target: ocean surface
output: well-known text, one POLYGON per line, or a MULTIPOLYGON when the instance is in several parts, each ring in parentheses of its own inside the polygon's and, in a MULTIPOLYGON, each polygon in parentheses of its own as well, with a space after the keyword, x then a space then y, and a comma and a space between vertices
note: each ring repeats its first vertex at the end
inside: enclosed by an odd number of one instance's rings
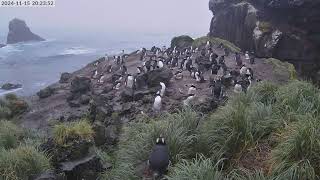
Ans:
MULTIPOLYGON (((120 53, 122 49, 129 53, 130 52, 140 49, 142 47, 150 48, 154 45, 161 46, 165 45, 169 46, 171 38, 176 34, 161 34, 151 33, 147 34, 143 33, 115 33, 117 34, 97 35, 94 37, 83 37, 80 35, 73 37, 51 37, 53 38, 43 37, 48 40, 41 42, 32 42, 20 43, 12 45, 8 45, 4 48, 0 48, 0 86, 5 83, 18 83, 23 85, 22 88, 10 91, 0 90, 0 96, 10 93, 15 93, 21 96, 30 96, 49 85, 59 80, 61 73, 66 72, 73 72, 85 66, 89 63, 106 54, 111 55, 120 53)), ((1 41, 0 42, 4 42, 5 37, 0 37, 1 41)))

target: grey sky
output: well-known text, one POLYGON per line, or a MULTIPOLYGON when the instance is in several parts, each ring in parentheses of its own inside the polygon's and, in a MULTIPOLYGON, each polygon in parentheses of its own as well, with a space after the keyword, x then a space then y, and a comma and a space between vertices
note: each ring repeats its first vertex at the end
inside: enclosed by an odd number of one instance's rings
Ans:
POLYGON ((80 31, 121 31, 154 32, 160 33, 173 32, 184 34, 194 33, 201 34, 206 34, 209 30, 209 25, 212 15, 208 9, 208 4, 209 0, 56 0, 56 8, 0 8, 0 34, 2 35, 7 32, 7 28, 9 20, 16 17, 26 20, 28 25, 37 32, 42 31, 47 29, 61 31, 79 30, 80 31))

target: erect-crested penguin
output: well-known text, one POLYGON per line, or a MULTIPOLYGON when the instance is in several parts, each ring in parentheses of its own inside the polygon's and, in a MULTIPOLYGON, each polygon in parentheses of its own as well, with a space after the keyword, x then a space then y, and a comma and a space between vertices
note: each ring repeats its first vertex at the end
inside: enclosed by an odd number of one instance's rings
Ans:
POLYGON ((166 87, 165 83, 161 82, 160 81, 161 88, 160 92, 160 96, 163 97, 165 93, 166 87))
POLYGON ((160 60, 158 62, 158 66, 157 64, 158 68, 163 68, 164 66, 163 62, 164 61, 160 60))
POLYGON ((243 90, 242 85, 240 83, 236 82, 235 81, 234 92, 237 93, 241 93, 243 90))
POLYGON ((155 98, 153 106, 153 110, 156 112, 160 112, 162 107, 162 99, 159 91, 158 91, 155 98))
POLYGON ((250 60, 250 57, 248 51, 246 51, 245 55, 245 59, 248 60, 250 60))
POLYGON ((150 155, 148 162, 150 169, 157 175, 155 176, 161 177, 166 171, 169 165, 170 159, 169 154, 169 150, 165 140, 161 135, 160 137, 156 139, 156 143, 150 155))
POLYGON ((131 88, 131 90, 134 86, 134 77, 130 74, 129 73, 127 79, 126 83, 126 87, 131 88))
POLYGON ((104 82, 104 80, 105 76, 103 75, 99 78, 98 83, 103 84, 104 82))
POLYGON ((195 86, 195 85, 192 84, 189 88, 188 91, 188 95, 193 94, 195 95, 196 94, 196 90, 197 90, 195 86))
POLYGON ((247 68, 244 64, 240 70, 240 75, 243 76, 245 75, 247 71, 247 68))
POLYGON ((97 78, 98 74, 98 71, 96 69, 93 76, 93 78, 97 78))
POLYGON ((184 106, 190 106, 192 101, 193 99, 194 101, 195 95, 196 94, 189 94, 187 98, 187 99, 184 100, 183 103, 184 106))

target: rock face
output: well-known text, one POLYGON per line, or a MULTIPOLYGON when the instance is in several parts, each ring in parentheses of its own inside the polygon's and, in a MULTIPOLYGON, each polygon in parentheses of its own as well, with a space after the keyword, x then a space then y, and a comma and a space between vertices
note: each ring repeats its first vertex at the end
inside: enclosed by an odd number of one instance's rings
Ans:
POLYGON ((37 35, 31 32, 31 31, 24 21, 19 19, 14 18, 16 19, 11 20, 9 24, 9 32, 7 38, 7 44, 12 44, 21 42, 32 41, 44 41, 44 39, 37 35))
POLYGON ((255 51, 258 57, 273 57, 278 59, 290 61, 296 65, 308 64, 317 70, 320 65, 320 61, 318 61, 320 45, 320 1, 302 0, 259 0, 255 1, 251 0, 242 1, 238 0, 210 0, 209 7, 213 14, 209 35, 219 37, 232 42, 238 46, 244 51, 255 51), (314 65, 316 62, 317 66, 314 65))

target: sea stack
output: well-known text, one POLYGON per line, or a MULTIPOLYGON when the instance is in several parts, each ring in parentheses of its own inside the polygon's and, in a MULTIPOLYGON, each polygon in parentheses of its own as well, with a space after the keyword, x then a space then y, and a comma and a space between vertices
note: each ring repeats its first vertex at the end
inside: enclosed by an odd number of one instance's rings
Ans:
POLYGON ((25 21, 15 18, 9 22, 9 32, 7 38, 7 44, 13 44, 21 42, 34 41, 43 41, 46 40, 37 35, 31 32, 30 28, 26 25, 25 21))

